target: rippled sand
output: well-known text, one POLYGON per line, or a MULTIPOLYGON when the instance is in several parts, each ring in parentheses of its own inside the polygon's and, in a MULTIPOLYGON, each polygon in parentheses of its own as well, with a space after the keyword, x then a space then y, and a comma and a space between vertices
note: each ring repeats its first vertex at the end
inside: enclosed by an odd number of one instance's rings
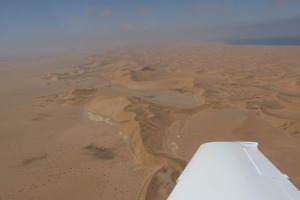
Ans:
POLYGON ((299 188, 300 180, 300 47, 237 46, 222 44, 178 44, 161 46, 135 46, 122 48, 98 54, 66 55, 43 57, 22 60, 4 59, 0 61, 0 84, 1 111, 0 150, 1 154, 0 171, 0 199, 150 199, 166 199, 174 186, 177 178, 198 147, 203 143, 211 141, 257 141, 261 150, 299 188))

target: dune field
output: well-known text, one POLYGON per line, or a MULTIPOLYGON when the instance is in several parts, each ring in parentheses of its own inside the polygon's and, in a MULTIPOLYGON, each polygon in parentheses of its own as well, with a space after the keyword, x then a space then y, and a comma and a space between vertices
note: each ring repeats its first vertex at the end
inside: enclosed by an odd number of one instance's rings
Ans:
POLYGON ((127 46, 107 51, 16 59, 0 58, 0 109, 0 152, 1 156, 0 169, 0 200, 13 199, 52 199, 157 200, 166 199, 172 190, 178 177, 199 146, 204 143, 214 141, 258 141, 260 150, 283 172, 288 175, 293 183, 300 189, 300 47, 286 46, 246 46, 215 43, 203 43, 199 44, 180 44, 127 46))

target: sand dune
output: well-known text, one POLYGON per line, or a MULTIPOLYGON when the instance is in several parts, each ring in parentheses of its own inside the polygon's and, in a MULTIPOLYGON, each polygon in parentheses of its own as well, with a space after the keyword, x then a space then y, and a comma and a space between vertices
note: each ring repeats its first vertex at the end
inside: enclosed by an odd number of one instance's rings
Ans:
POLYGON ((90 56, 65 67, 50 65, 36 71, 43 61, 37 61, 37 67, 28 67, 28 74, 15 73, 14 79, 1 78, 1 82, 9 86, 1 92, 3 109, 0 118, 5 126, 1 130, 1 150, 5 162, 1 162, 0 169, 2 173, 0 198, 7 199, 131 199, 165 199, 172 190, 179 175, 198 147, 204 142, 240 140, 258 141, 261 149, 291 180, 296 186, 300 187, 300 100, 300 88, 299 47, 238 46, 213 43, 215 44, 183 44, 177 45, 128 47, 90 56), (32 82, 13 85, 14 81, 26 78, 32 82))
MULTIPOLYGON (((179 160, 163 154, 162 149, 162 140, 166 128, 170 122, 168 124, 168 115, 162 116, 164 112, 162 112, 153 106, 144 102, 140 102, 136 99, 129 99, 123 96, 112 95, 112 96, 97 97, 90 102, 88 106, 88 109, 102 116, 113 118, 114 122, 120 123, 121 129, 128 140, 132 154, 139 163, 145 167, 152 169, 154 172, 148 177, 149 181, 146 182, 139 195, 138 199, 144 199, 150 196, 157 199, 157 195, 164 197, 169 193, 174 185, 177 178, 184 166, 184 161, 178 162, 179 160), (151 192, 149 193, 148 188, 153 186, 160 188, 161 186, 164 193, 155 195, 151 192), (157 177, 161 177, 165 177, 157 183, 157 177), (162 182, 166 182, 163 185, 162 182)), ((157 188, 155 192, 159 193, 157 188)))

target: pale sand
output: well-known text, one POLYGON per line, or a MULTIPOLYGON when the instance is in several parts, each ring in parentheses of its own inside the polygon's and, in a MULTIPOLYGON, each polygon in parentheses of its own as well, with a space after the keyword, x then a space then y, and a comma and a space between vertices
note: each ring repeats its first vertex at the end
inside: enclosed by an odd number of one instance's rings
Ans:
POLYGON ((19 60, 0 60, 0 89, 1 111, 0 150, 1 154, 0 171, 0 199, 151 199, 166 199, 174 186, 177 178, 198 147, 203 143, 213 141, 257 141, 261 150, 282 172, 287 174, 295 185, 300 189, 300 47, 239 46, 220 44, 179 44, 160 46, 140 46, 128 47, 99 54, 62 55, 19 60))

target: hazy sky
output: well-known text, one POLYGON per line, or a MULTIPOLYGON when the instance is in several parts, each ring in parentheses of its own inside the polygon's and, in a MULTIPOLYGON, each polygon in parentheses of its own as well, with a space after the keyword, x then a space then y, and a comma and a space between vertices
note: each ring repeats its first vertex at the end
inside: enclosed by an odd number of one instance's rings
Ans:
POLYGON ((38 52, 47 50, 52 51, 58 49, 62 50, 112 43, 116 44, 137 42, 199 40, 224 40, 279 37, 286 36, 300 36, 300 0, 198 0, 171 0, 64 0, 0 0, 0 56, 10 54, 22 52, 38 52))

